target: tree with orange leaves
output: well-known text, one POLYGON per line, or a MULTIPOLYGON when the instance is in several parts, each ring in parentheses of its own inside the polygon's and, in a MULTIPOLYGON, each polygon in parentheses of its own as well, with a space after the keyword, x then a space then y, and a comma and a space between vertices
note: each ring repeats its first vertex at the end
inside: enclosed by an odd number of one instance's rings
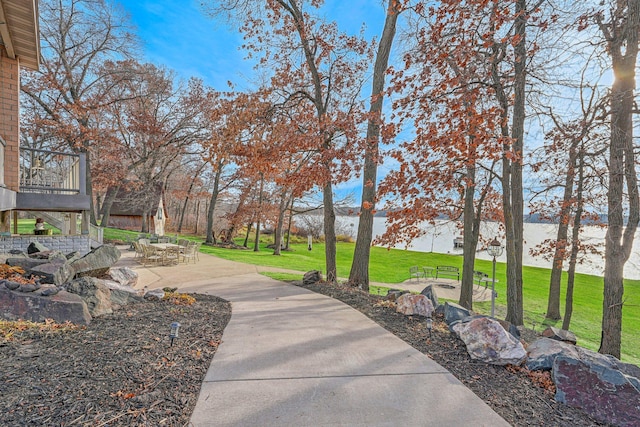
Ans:
POLYGON ((370 46, 360 37, 347 35, 339 31, 335 23, 327 23, 314 16, 311 11, 320 7, 322 1, 270 0, 265 3, 254 0, 225 0, 211 7, 214 13, 225 11, 240 19, 243 23, 240 29, 244 33, 246 42, 244 46, 249 52, 260 56, 260 65, 271 72, 271 86, 280 90, 284 100, 283 105, 303 107, 305 123, 304 136, 305 144, 313 146, 317 153, 315 167, 309 169, 315 183, 323 192, 326 273, 328 281, 333 282, 337 279, 335 217, 333 194, 333 184, 348 178, 352 172, 348 162, 353 159, 354 142, 358 136, 358 125, 361 120, 359 94, 371 54, 370 46))

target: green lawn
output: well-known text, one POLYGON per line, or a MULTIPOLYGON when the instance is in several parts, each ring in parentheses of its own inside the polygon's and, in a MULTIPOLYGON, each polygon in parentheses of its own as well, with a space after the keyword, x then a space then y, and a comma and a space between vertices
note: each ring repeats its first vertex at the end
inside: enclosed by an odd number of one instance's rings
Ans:
MULTIPOLYGON (((34 234, 35 223, 36 219, 34 218, 30 218, 26 219, 18 219, 18 234, 34 234)), ((60 234, 61 231, 57 228, 51 225, 52 224, 45 223, 45 229, 53 229, 53 234, 60 234)))
MULTIPOLYGON (((214 247, 202 246, 201 251, 221 258, 250 264, 276 267, 303 272, 315 269, 324 272, 324 245, 316 242, 310 252, 305 243, 291 244, 292 252, 283 252, 281 256, 274 256, 272 250, 265 248, 270 238, 266 237, 258 253, 251 250, 234 250, 214 247)), ((579 345, 597 351, 600 339, 603 294, 603 281, 602 277, 578 274, 576 279, 571 330, 577 335, 579 345)), ((462 257, 457 255, 418 252, 405 250, 390 250, 373 246, 371 250, 370 271, 370 281, 392 285, 409 279, 409 267, 414 265, 427 266, 450 265, 462 268, 462 257)), ((550 270, 536 267, 523 267, 524 287, 525 325, 538 330, 545 328, 544 317, 546 310, 550 270)), ((637 333, 640 327, 640 281, 626 280, 625 285, 625 308, 623 314, 623 361, 640 364, 640 340, 637 333)), ((506 288, 505 265, 498 262, 496 270, 496 289, 498 296, 496 303, 497 317, 503 317, 506 313, 506 288)), ((337 250, 338 277, 348 278, 355 244, 351 243, 338 243, 337 250)), ((490 261, 476 260, 475 269, 491 274, 492 265, 490 261)), ((490 302, 474 303, 474 311, 487 314, 490 312, 490 302)), ((105 238, 109 238, 117 232, 120 240, 125 240, 121 230, 105 229, 105 238)), ((371 293, 383 293, 380 289, 372 286, 371 293)), ((137 237, 137 233, 125 232, 124 236, 137 237)), ((563 322, 559 321, 551 325, 561 327, 563 322)), ((564 312, 563 305, 560 312, 564 312)))

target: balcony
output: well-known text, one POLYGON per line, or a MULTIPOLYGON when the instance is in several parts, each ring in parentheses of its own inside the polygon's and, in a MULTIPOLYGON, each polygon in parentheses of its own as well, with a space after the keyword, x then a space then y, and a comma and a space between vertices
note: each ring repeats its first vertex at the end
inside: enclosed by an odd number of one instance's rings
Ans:
POLYGON ((16 198, 16 210, 37 211, 77 212, 85 211, 90 209, 89 198, 86 193, 86 154, 74 154, 52 151, 27 148, 20 148, 19 183, 19 191, 16 198))

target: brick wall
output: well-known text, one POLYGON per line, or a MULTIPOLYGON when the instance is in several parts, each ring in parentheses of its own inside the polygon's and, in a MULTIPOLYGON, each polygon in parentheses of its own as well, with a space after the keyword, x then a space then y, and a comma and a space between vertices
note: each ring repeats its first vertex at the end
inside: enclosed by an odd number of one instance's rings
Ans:
POLYGON ((0 46, 0 134, 4 139, 6 143, 4 158, 4 182, 7 188, 18 192, 19 182, 19 95, 20 91, 19 68, 18 60, 8 58, 4 46, 0 46))
POLYGON ((51 250, 58 250, 66 254, 76 251, 84 255, 91 251, 89 235, 78 235, 76 236, 32 236, 8 237, 0 239, 0 253, 7 253, 11 250, 18 250, 26 252, 27 248, 31 242, 36 241, 51 250))

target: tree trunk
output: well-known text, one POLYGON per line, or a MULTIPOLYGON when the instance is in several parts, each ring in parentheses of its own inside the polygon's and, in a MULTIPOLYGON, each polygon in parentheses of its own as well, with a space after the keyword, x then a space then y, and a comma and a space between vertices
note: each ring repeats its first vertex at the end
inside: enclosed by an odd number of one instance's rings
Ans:
POLYGON ((333 202, 332 184, 330 180, 324 185, 323 192, 324 217, 325 252, 326 274, 326 281, 330 283, 335 283, 337 279, 336 241, 335 226, 335 214, 333 202))
POLYGON ((565 312, 562 329, 569 331, 573 308, 573 301, 575 277, 578 255, 580 247, 579 242, 579 236, 584 204, 583 198, 584 176, 584 151, 581 147, 578 157, 578 179, 576 193, 576 209, 574 214, 571 245, 572 243, 567 276, 567 286, 565 300, 565 312))
POLYGON ((575 177, 575 164, 576 158, 575 151, 573 143, 569 155, 568 168, 565 180, 559 223, 553 260, 549 288, 548 306, 545 318, 551 320, 556 321, 561 318, 560 311, 560 302, 561 282, 564 260, 566 256, 567 241, 570 216, 572 208, 573 188, 575 177))
POLYGON ((185 198, 182 209, 181 209, 179 222, 178 224, 177 231, 178 233, 182 232, 182 228, 184 220, 184 218, 187 208, 189 200, 189 196, 188 194, 185 198))
MULTIPOLYGON (((479 237, 479 232, 481 209, 480 205, 476 214, 474 205, 476 188, 475 182, 476 176, 476 171, 475 166, 468 166, 467 172, 464 196, 463 237, 463 265, 461 289, 460 293, 459 304, 467 309, 472 310, 473 306, 473 295, 475 260, 477 244, 479 237)), ((473 137, 470 141, 473 142, 473 137)))
POLYGON ((248 241, 253 223, 251 221, 247 226, 247 231, 243 245, 246 248, 248 248, 248 241))
POLYGON ((370 105, 364 161, 362 199, 357 236, 352 264, 350 272, 349 283, 353 286, 357 286, 363 290, 369 290, 369 263, 376 198, 377 174, 377 167, 379 159, 380 122, 384 96, 385 76, 387 70, 390 53, 396 31, 396 25, 400 9, 400 3, 396 0, 388 0, 387 12, 384 26, 378 49, 374 66, 371 101, 370 105))
POLYGON ((293 208, 295 199, 292 195, 289 210, 289 218, 287 230, 287 235, 286 239, 285 250, 289 250, 290 248, 290 239, 292 224, 293 212, 293 208))
POLYGON ((219 184, 223 169, 223 162, 218 160, 216 171, 214 177, 214 183, 208 210, 207 219, 207 231, 205 243, 210 244, 214 244, 216 243, 214 234, 213 230, 214 222, 214 216, 215 208, 219 194, 219 184))
POLYGON ((608 226, 606 235, 602 337, 599 352, 620 358, 621 351, 622 308, 624 291, 623 270, 631 251, 640 216, 640 212, 633 142, 633 122, 632 117, 634 105, 635 69, 638 51, 638 38, 640 27, 640 1, 617 2, 617 10, 613 11, 612 22, 607 25, 599 22, 608 44, 608 51, 612 59, 612 66, 615 77, 611 92, 611 132, 609 154, 608 226), (626 179, 629 215, 626 228, 624 226, 624 208, 625 202, 624 185, 626 179))
POLYGON ((121 186, 119 185, 113 188, 115 189, 111 193, 107 192, 107 196, 103 203, 103 210, 104 214, 101 220, 101 227, 108 227, 110 215, 110 211, 113 203, 121 186))
POLYGON ((86 154, 86 191, 90 201, 90 223, 97 227, 97 222, 95 209, 93 193, 92 180, 90 154, 87 149, 82 151, 86 154))
POLYGON ((198 200, 196 204, 195 221, 194 232, 197 236, 198 232, 198 226, 200 210, 200 200, 198 200))
POLYGON ((259 245, 260 233, 262 213, 263 193, 264 181, 264 177, 261 172, 261 177, 259 191, 259 197, 257 217, 256 226, 256 230, 254 246, 253 252, 259 252, 259 245))
POLYGON ((284 226, 284 219, 288 204, 286 187, 284 186, 280 196, 280 200, 278 214, 278 218, 276 228, 274 235, 274 251, 273 255, 281 255, 282 245, 282 234, 284 226))

